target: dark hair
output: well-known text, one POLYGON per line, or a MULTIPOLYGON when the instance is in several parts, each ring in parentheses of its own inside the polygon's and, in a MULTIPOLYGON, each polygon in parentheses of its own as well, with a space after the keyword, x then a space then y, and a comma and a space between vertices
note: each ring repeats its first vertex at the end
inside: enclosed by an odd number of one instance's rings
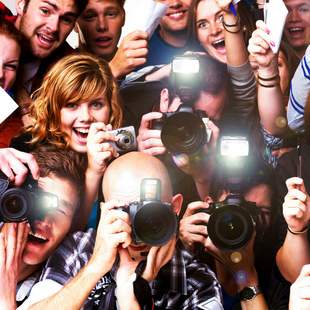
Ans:
MULTIPOLYGON (((88 0, 74 0, 74 2, 76 6, 78 11, 78 15, 80 15, 85 9, 88 3, 88 0)), ((29 3, 31 0, 25 0, 24 12, 26 12, 28 7, 29 3)))
POLYGON ((208 55, 199 55, 200 67, 200 71, 202 75, 203 82, 202 89, 203 90, 210 93, 214 95, 219 93, 221 91, 226 88, 230 79, 227 69, 227 65, 208 55))
POLYGON ((74 185, 76 189, 79 194, 84 192, 84 183, 85 173, 86 167, 85 158, 78 153, 72 150, 68 149, 61 149, 56 147, 52 145, 40 145, 32 152, 38 164, 40 177, 46 177, 52 175, 54 175, 59 178, 67 180, 74 185))
POLYGON ((3 35, 8 37, 12 39, 20 46, 21 46, 23 39, 23 37, 21 33, 17 30, 13 24, 7 21, 0 15, 0 35, 3 35))

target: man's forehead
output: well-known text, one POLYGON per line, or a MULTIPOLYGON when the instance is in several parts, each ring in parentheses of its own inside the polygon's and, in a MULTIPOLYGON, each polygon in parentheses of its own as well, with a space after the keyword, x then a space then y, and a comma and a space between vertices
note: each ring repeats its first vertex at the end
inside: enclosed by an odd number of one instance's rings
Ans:
POLYGON ((56 11, 60 11, 63 13, 77 13, 77 10, 76 1, 72 0, 30 0, 31 4, 35 6, 40 6, 45 5, 53 7, 56 11))
POLYGON ((285 5, 287 6, 291 6, 293 7, 303 5, 310 5, 310 0, 284 0, 285 5))

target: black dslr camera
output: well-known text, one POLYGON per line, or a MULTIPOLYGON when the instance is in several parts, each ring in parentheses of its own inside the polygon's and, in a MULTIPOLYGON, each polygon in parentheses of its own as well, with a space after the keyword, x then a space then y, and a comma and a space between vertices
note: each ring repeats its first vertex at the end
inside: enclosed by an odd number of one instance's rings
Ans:
POLYGON ((201 209, 197 212, 205 212, 210 214, 208 225, 208 234, 214 245, 221 249, 228 250, 233 250, 241 248, 250 240, 253 234, 258 215, 258 209, 255 203, 244 200, 241 194, 230 194, 224 201, 210 204, 209 209, 201 209))
POLYGON ((127 207, 121 209, 128 213, 130 218, 132 229, 132 236, 134 243, 144 243, 153 246, 159 246, 164 244, 172 238, 176 234, 178 226, 178 220, 171 204, 161 202, 161 185, 160 180, 156 179, 147 178, 142 180, 140 190, 140 201, 130 203, 127 207))
POLYGON ((192 154, 197 152, 205 144, 209 142, 211 135, 211 130, 207 128, 208 117, 204 111, 194 110, 193 107, 196 99, 198 98, 201 87, 201 79, 199 58, 195 56, 184 56, 175 57, 172 63, 172 71, 170 79, 174 93, 179 97, 182 103, 176 112, 163 113, 162 119, 154 121, 153 129, 161 129, 161 139, 166 148, 172 153, 183 153, 192 154))
POLYGON ((253 234, 257 220, 259 210, 254 202, 245 201, 241 193, 244 182, 247 178, 246 174, 249 173, 249 165, 251 164, 249 152, 249 142, 247 138, 243 136, 222 136, 220 143, 220 153, 218 166, 221 166, 223 175, 227 184, 230 193, 224 201, 210 204, 209 209, 201 209, 196 212, 204 212, 210 214, 208 225, 208 233, 213 243, 219 248, 227 250, 233 250, 243 247, 251 238, 253 234))
POLYGON ((8 179, 2 174, 0 177, 0 221, 7 222, 17 222, 28 221, 32 225, 35 220, 42 220, 47 212, 58 207, 58 197, 52 194, 45 192, 38 188, 37 182, 33 179, 30 173, 21 187, 10 186, 8 179))

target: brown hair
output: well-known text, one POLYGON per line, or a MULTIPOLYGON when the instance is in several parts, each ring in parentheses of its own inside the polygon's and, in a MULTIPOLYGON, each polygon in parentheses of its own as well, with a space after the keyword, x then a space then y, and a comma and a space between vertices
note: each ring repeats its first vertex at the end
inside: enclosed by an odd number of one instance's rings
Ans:
POLYGON ((68 146, 64 138, 65 134, 61 131, 60 114, 61 109, 65 104, 87 101, 104 93, 108 102, 110 103, 110 115, 109 122, 113 128, 118 128, 121 126, 123 115, 120 103, 117 84, 106 61, 88 53, 80 53, 67 56, 62 59, 55 64, 44 78, 42 85, 34 94, 34 99, 30 107, 30 114, 34 120, 33 124, 27 131, 32 134, 32 144, 43 142, 51 143, 60 147, 68 146))
POLYGON ((23 37, 21 33, 16 29, 14 25, 2 18, 0 14, 0 35, 3 35, 13 40, 20 46, 21 46, 23 39, 23 37))
POLYGON ((75 187, 78 193, 84 193, 84 183, 85 173, 86 167, 84 158, 78 153, 72 150, 68 149, 61 149, 51 145, 40 145, 32 152, 38 164, 39 168, 39 173, 40 177, 46 177, 52 175, 54 175, 59 178, 67 180, 72 183, 75 187))

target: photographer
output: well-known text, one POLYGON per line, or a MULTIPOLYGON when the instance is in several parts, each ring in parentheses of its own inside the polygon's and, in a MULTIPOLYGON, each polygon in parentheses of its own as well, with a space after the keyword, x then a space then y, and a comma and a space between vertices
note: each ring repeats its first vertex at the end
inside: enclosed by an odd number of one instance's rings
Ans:
MULTIPOLYGON (((165 167, 158 159, 142 153, 132 152, 117 159, 108 167, 103 180, 103 192, 106 203, 101 204, 102 213, 96 236, 94 231, 90 230, 86 233, 79 232, 70 237, 49 261, 49 265, 42 279, 42 291, 47 281, 57 282, 63 286, 59 292, 34 305, 30 309, 55 309, 56 305, 61 304, 62 309, 90 309, 94 307, 101 309, 115 309, 117 300, 118 309, 197 309, 201 309, 205 303, 212 309, 222 309, 219 286, 213 274, 208 267, 195 259, 185 250, 176 246, 176 238, 175 234, 170 235, 168 240, 161 242, 155 247, 150 244, 134 242, 134 230, 137 234, 137 228, 131 214, 132 204, 140 201, 142 191, 148 198, 153 191, 142 190, 141 182, 146 179, 155 179, 161 183, 160 203, 164 203, 166 208, 171 208, 174 218, 182 206, 182 196, 178 194, 172 197, 172 187, 165 167), (139 169, 135 168, 138 161, 139 169), (151 292, 148 286, 149 282, 151 286, 151 292)), ((154 205, 147 207, 149 215, 142 226, 144 231, 153 226, 153 221, 156 217, 156 212, 152 214, 154 205)), ((141 233, 140 237, 145 239, 148 234, 141 233)), ((164 221, 164 216, 159 219, 164 221)))
MULTIPOLYGON (((32 292, 33 286, 38 282, 45 262, 63 240, 70 230, 75 212, 79 206, 79 196, 84 184, 84 180, 80 173, 82 168, 79 157, 72 151, 59 150, 52 147, 41 146, 34 151, 33 155, 38 165, 39 180, 29 183, 28 179, 15 189, 15 194, 11 193, 14 187, 11 183, 9 189, 0 193, 0 220, 8 222, 2 225, 0 235, 0 271, 2 277, 0 283, 0 309, 13 309, 22 304, 21 309, 29 302, 28 295, 36 296, 35 292, 32 292), (29 222, 11 223, 7 221, 21 221, 25 219, 19 216, 26 207, 28 211, 26 218, 29 222), (56 198, 57 206, 53 204, 56 198)), ((48 291, 54 291, 55 286, 49 286, 48 291)), ((7 181, 3 175, 1 182, 7 181)))

